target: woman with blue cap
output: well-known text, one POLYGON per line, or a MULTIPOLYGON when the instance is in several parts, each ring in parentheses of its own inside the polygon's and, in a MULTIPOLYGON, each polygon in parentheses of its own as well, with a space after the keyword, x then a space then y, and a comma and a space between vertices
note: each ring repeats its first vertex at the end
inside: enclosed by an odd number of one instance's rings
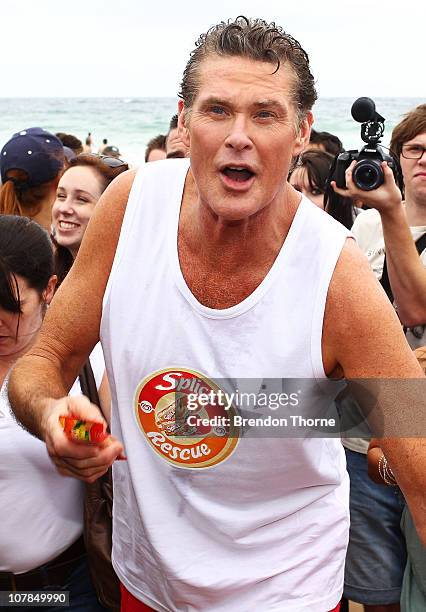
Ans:
POLYGON ((65 159, 63 145, 59 139, 48 131, 38 127, 32 127, 14 134, 10 140, 5 144, 0 153, 0 166, 2 186, 0 188, 0 214, 11 214, 30 217, 49 231, 51 223, 51 209, 55 199, 57 186, 64 167, 65 159))

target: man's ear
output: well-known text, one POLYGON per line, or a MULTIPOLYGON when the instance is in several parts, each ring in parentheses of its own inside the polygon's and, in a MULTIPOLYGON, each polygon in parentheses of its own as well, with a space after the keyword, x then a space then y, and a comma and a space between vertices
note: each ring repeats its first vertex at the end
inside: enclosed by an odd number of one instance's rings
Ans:
POLYGON ((184 102, 180 99, 178 102, 178 124, 179 136, 182 141, 189 150, 190 146, 190 137, 189 130, 187 125, 188 119, 188 114, 185 108, 184 102))
POLYGON ((312 125, 314 121, 313 115, 311 111, 308 111, 305 119, 303 119, 299 126, 297 134, 293 151, 293 157, 297 157, 306 147, 309 144, 312 125))

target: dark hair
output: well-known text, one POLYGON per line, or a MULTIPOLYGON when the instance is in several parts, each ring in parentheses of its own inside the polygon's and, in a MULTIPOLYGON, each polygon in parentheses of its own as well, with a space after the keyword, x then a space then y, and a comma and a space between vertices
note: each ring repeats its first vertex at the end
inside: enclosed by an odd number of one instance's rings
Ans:
POLYGON ((351 198, 341 196, 335 192, 332 188, 328 186, 325 193, 324 202, 324 208, 327 213, 341 223, 348 229, 351 229, 355 219, 356 215, 355 207, 352 202, 351 198))
MULTIPOLYGON (((102 155, 90 154, 81 154, 70 161, 68 169, 75 167, 91 167, 97 174, 102 182, 102 193, 117 176, 128 169, 127 163, 116 167, 111 167, 102 161, 102 155)), ((68 273, 74 261, 70 251, 65 247, 58 244, 54 238, 52 238, 55 246, 55 273, 58 278, 57 287, 60 285, 68 273)))
POLYGON ((421 104, 405 115, 402 121, 393 129, 390 147, 391 151, 399 158, 401 154, 403 144, 412 139, 419 134, 426 132, 426 104, 421 104))
POLYGON ((337 154, 332 163, 326 183, 324 202, 324 210, 331 216, 344 225, 347 229, 351 229, 356 216, 356 208, 353 203, 351 198, 342 196, 336 193, 330 184, 336 178, 334 177, 337 159, 337 154))
POLYGON ((169 129, 168 133, 170 133, 170 131, 177 128, 178 126, 178 115, 176 114, 172 116, 172 117, 169 124, 169 129))
POLYGON ((324 131, 322 132, 318 132, 313 129, 312 128, 310 138, 310 143, 315 144, 322 145, 326 152, 334 156, 344 151, 341 140, 336 136, 330 133, 324 131))
POLYGON ((149 156, 152 150, 159 150, 166 151, 166 135, 160 134, 150 140, 147 145, 145 153, 145 162, 149 162, 148 161, 149 156))
POLYGON ((41 295, 46 288, 50 278, 54 272, 54 264, 52 244, 48 234, 39 224, 26 217, 11 215, 0 215, 0 306, 9 312, 21 313, 20 296, 16 276, 21 276, 26 280, 30 288, 34 289, 41 295))
POLYGON ((323 193, 325 193, 329 171, 334 159, 332 155, 323 151, 317 150, 307 150, 300 155, 297 163, 292 172, 298 168, 304 168, 307 174, 309 185, 312 190, 316 189, 323 193))
POLYGON ((304 118, 313 105, 317 97, 313 77, 310 71, 308 54, 303 50, 299 42, 274 23, 268 23, 262 19, 250 19, 241 15, 233 20, 217 24, 199 37, 184 71, 179 95, 183 100, 187 110, 191 107, 198 93, 199 85, 199 72, 200 64, 210 55, 245 57, 254 60, 266 62, 276 65, 275 72, 279 70, 281 63, 287 62, 294 72, 296 77, 292 94, 299 121, 304 118))
POLYGON ((73 135, 64 133, 56 133, 56 135, 61 141, 63 145, 73 150, 77 155, 83 152, 83 148, 82 143, 80 139, 73 135))

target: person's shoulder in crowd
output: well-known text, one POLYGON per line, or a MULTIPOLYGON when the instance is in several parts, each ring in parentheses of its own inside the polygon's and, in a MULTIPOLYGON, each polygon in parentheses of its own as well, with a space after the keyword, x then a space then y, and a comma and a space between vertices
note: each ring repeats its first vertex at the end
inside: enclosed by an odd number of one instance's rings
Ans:
POLYGON ((371 243, 383 239, 383 235, 381 219, 379 212, 375 209, 362 210, 357 216, 352 227, 352 232, 356 238, 358 244, 363 251, 366 250, 371 243))

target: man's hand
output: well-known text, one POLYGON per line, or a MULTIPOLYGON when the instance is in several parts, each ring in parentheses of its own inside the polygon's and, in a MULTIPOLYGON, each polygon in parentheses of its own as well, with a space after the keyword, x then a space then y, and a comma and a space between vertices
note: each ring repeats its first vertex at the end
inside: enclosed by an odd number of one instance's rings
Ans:
POLYGON ((105 473, 116 459, 125 459, 123 445, 115 438, 109 435, 101 444, 95 444, 84 442, 72 441, 67 438, 59 422, 59 416, 73 416, 85 420, 106 423, 98 407, 90 402, 88 398, 83 396, 72 397, 67 396, 57 400, 51 399, 47 400, 47 404, 42 422, 42 433, 47 446, 48 453, 60 473, 64 476, 71 476, 89 483, 93 482, 105 473))
POLYGON ((334 180, 331 184, 335 192, 344 197, 348 197, 355 201, 361 200, 363 203, 378 210, 381 214, 394 210, 402 205, 402 195, 395 181, 393 173, 387 162, 382 162, 381 166, 384 174, 384 183, 376 189, 369 191, 362 190, 356 187, 352 177, 353 170, 357 162, 354 160, 347 169, 345 173, 346 189, 338 189, 334 180))

